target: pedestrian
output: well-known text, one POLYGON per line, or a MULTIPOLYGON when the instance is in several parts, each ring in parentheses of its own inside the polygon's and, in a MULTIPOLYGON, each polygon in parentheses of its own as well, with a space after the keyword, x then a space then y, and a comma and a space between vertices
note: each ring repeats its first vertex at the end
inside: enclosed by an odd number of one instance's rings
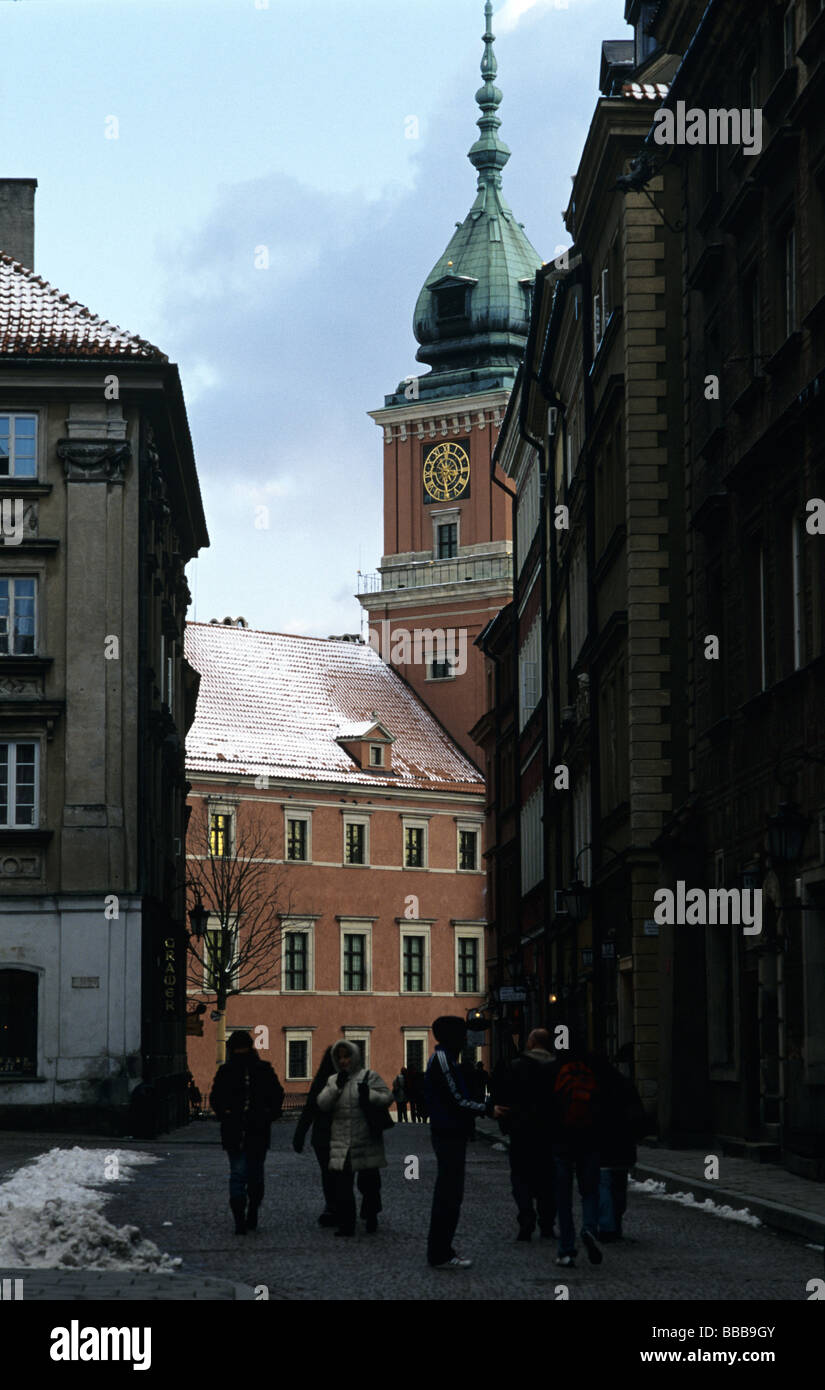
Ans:
POLYGON ((196 1119, 201 1117, 202 1096, 191 1072, 188 1072, 188 1097, 189 1101, 191 1118, 196 1119))
POLYGON ((421 1089, 422 1079, 415 1065, 409 1065, 406 1069, 406 1092, 410 1107, 410 1119, 412 1123, 419 1123, 422 1117, 421 1113, 422 1099, 421 1089))
POLYGON ((597 1242, 599 1194, 599 1156, 600 1122, 602 1097, 596 1075, 584 1057, 571 1052, 560 1056, 554 1066, 554 1101, 553 1146, 559 1238, 557 1265, 573 1267, 577 1253, 573 1209, 573 1179, 575 1175, 582 1203, 582 1219, 581 1238, 591 1263, 600 1264, 604 1256, 597 1242))
POLYGON ((623 1239, 622 1222, 627 1205, 627 1190, 629 1170, 635 1165, 637 1158, 637 1141, 649 1132, 650 1124, 638 1091, 632 1081, 604 1059, 595 1060, 594 1070, 604 1095, 604 1099, 600 1121, 601 1134, 599 1146, 600 1166, 599 1208, 598 1213, 599 1240, 604 1244, 623 1239))
POLYGON ((392 1089, 392 1093, 396 1106, 397 1117, 399 1122, 407 1122, 407 1100, 405 1078, 405 1068, 402 1067, 400 1072, 393 1081, 392 1089))
POLYGON ((271 1123, 280 1116, 283 1107, 284 1091, 271 1065, 260 1057, 248 1032, 234 1031, 227 1045, 228 1058, 216 1074, 210 1096, 210 1103, 221 1124, 221 1143, 228 1154, 230 1166, 230 1205, 235 1221, 235 1234, 242 1235, 257 1228, 258 1211, 264 1195, 264 1163, 270 1140, 271 1123))
POLYGON ((441 1016, 432 1025, 437 1044, 428 1064, 424 1085, 425 1103, 430 1119, 432 1143, 438 1170, 434 1190, 426 1258, 432 1268, 454 1270, 470 1268, 473 1261, 459 1257, 452 1244, 459 1220, 464 1188, 467 1140, 473 1136, 476 1116, 493 1114, 492 1101, 483 1102, 471 1099, 458 1059, 465 1044, 467 1029, 464 1020, 457 1016, 441 1016))
POLYGON ((311 1130, 311 1144, 319 1166, 325 1206, 318 1219, 318 1224, 324 1227, 336 1225, 335 1204, 335 1180, 329 1170, 331 1114, 318 1109, 318 1097, 330 1076, 336 1073, 332 1058, 332 1049, 327 1047, 312 1083, 305 1103, 298 1120, 292 1142, 295 1152, 299 1154, 303 1152, 307 1132, 311 1130))
POLYGON ((484 1066, 483 1061, 478 1061, 476 1068, 478 1075, 479 1099, 486 1099, 489 1089, 490 1079, 490 1075, 484 1066))
POLYGON ((378 1230, 378 1213, 382 1210, 380 1168, 387 1166, 383 1138, 370 1127, 364 1108, 389 1109, 392 1093, 378 1074, 363 1067, 359 1048, 350 1041, 340 1041, 331 1048, 334 1071, 319 1094, 317 1103, 320 1110, 331 1115, 331 1125, 329 1169, 334 1181, 337 1228, 334 1235, 345 1237, 355 1235, 356 1205, 353 1190, 353 1176, 357 1174, 357 1185, 362 1197, 360 1216, 365 1220, 367 1233, 372 1234, 378 1230))
POLYGON ((520 1241, 530 1241, 538 1223, 541 1237, 552 1238, 556 1210, 553 1147, 555 1106, 554 1091, 556 1071, 550 1036, 546 1029, 534 1029, 527 1038, 526 1050, 514 1059, 497 1067, 491 1081, 491 1093, 502 1132, 509 1136, 508 1154, 511 1177, 511 1187, 517 1210, 520 1241))

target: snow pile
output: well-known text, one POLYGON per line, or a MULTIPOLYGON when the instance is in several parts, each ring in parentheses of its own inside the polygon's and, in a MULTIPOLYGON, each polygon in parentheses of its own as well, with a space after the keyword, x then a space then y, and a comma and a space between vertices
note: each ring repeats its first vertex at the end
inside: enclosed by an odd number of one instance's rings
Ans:
POLYGON ((673 1193, 667 1192, 665 1183, 651 1178, 641 1183, 629 1176, 628 1189, 655 1198, 671 1201, 725 1219, 756 1227, 761 1226, 761 1220, 750 1212, 748 1208, 735 1209, 728 1205, 719 1205, 708 1198, 703 1201, 697 1201, 692 1193, 677 1192, 673 1193))
POLYGON ((125 1150, 85 1149, 77 1146, 71 1149, 56 1148, 25 1165, 0 1186, 0 1267, 96 1269, 165 1273, 173 1273, 183 1261, 164 1255, 154 1243, 141 1238, 138 1228, 130 1226, 115 1227, 100 1214, 106 1201, 113 1195, 119 1181, 131 1181, 130 1170, 140 1165, 159 1161, 156 1156, 125 1150))

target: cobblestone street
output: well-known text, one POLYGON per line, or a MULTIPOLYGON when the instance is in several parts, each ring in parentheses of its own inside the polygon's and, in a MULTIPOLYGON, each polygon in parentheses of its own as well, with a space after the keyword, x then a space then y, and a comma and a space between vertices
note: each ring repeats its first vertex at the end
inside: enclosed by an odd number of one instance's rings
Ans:
POLYGON ((291 1149, 292 1121, 273 1127, 273 1146, 267 1161, 267 1193, 258 1234, 235 1237, 227 1204, 227 1163, 214 1124, 194 1126, 146 1148, 164 1156, 164 1162, 147 1169, 107 1205, 106 1216, 117 1224, 135 1224, 165 1251, 184 1260, 181 1275, 191 1280, 201 1274, 248 1286, 266 1285, 272 1299, 359 1299, 555 1299, 557 1285, 567 1284, 570 1300, 806 1300, 806 1281, 822 1274, 822 1254, 799 1240, 632 1193, 626 1223, 629 1240, 605 1249, 604 1264, 594 1269, 582 1254, 572 1271, 555 1266, 556 1242, 535 1239, 518 1245, 506 1155, 480 1140, 468 1149, 467 1189, 455 1248, 476 1260, 467 1273, 435 1273, 425 1263, 425 1241, 435 1168, 427 1126, 398 1127, 386 1137, 389 1166, 382 1175, 384 1208, 379 1234, 342 1242, 316 1224, 322 1204, 316 1159, 308 1147, 300 1157, 291 1149), (414 1153, 420 1160, 419 1180, 404 1178, 405 1157, 414 1153))

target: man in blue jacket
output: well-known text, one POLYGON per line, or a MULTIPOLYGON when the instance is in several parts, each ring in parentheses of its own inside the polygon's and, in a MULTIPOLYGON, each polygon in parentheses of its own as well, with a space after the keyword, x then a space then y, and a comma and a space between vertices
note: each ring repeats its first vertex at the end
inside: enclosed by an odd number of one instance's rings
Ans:
POLYGON ((434 1021, 433 1030, 437 1045, 429 1061, 424 1082, 424 1092, 429 1111, 432 1142, 438 1165, 438 1172, 434 1190, 427 1253, 428 1262, 432 1268, 451 1270, 471 1268, 472 1261, 458 1256, 451 1245, 458 1223, 463 1198, 467 1140, 473 1135, 476 1116, 493 1115, 493 1102, 471 1100, 458 1059, 466 1043, 467 1028, 463 1019, 457 1016, 442 1016, 434 1021))

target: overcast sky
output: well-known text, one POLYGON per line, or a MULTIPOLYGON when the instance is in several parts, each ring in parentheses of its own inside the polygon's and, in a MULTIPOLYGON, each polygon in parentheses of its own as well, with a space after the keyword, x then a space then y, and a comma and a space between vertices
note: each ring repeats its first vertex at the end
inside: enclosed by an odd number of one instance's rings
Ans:
MULTIPOLYGON (((0 0, 0 145, 3 177, 37 177, 35 269, 100 315, 155 342, 180 368, 212 545, 188 570, 198 619, 244 615, 253 627, 322 636, 361 629, 356 572, 374 570, 381 556, 381 432, 366 415, 416 367, 412 315, 419 289, 475 197, 475 174, 465 156, 475 137, 484 0, 106 0, 0 0)), ((561 218, 597 97, 601 39, 629 37, 621 0, 498 0, 495 17, 503 138, 513 153, 504 175, 504 193, 545 261, 567 240, 561 218)))

